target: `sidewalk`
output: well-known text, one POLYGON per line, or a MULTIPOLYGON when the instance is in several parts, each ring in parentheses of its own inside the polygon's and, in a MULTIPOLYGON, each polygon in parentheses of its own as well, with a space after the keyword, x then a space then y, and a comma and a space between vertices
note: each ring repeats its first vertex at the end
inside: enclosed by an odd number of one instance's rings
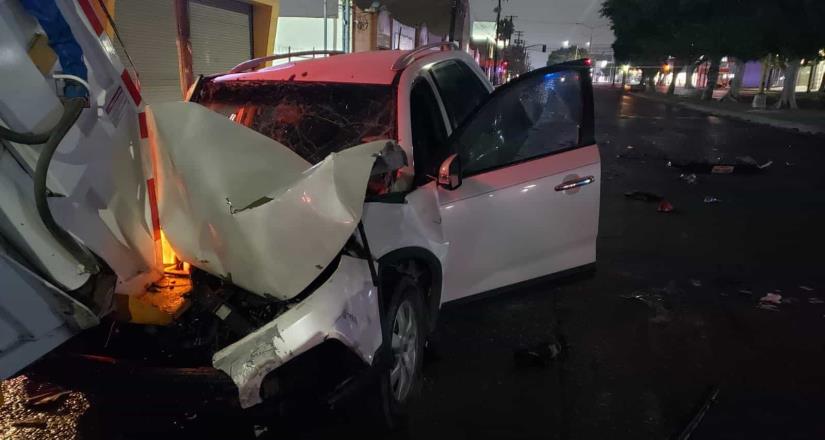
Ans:
POLYGON ((666 88, 660 88, 656 93, 645 92, 647 93, 635 92, 631 94, 637 97, 675 105, 712 115, 773 127, 779 129, 816 135, 825 135, 825 111, 819 110, 775 110, 770 107, 766 110, 759 110, 751 108, 752 95, 744 95, 741 102, 721 101, 727 90, 715 90, 713 101, 699 101, 697 90, 686 90, 682 88, 677 88, 675 96, 666 95, 666 88))

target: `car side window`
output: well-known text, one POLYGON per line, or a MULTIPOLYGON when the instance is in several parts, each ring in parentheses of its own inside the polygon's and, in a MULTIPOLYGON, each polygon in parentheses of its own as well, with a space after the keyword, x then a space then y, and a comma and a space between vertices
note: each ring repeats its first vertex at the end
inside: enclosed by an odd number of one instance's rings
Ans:
POLYGON ((579 127, 582 120, 583 104, 580 71, 568 70, 543 74, 536 74, 520 79, 515 83, 501 88, 494 95, 457 133, 452 146, 458 151, 462 164, 463 174, 467 176, 566 150, 579 146, 579 127))
POLYGON ((441 110, 431 86, 426 80, 420 79, 414 84, 410 93, 410 108, 414 166, 415 170, 415 186, 424 185, 432 179, 428 176, 435 176, 440 163, 445 157, 447 133, 441 110))
POLYGON ((475 74, 463 63, 454 60, 450 60, 433 65, 431 72, 445 106, 453 127, 459 126, 476 107, 481 104, 489 93, 487 89, 475 74))

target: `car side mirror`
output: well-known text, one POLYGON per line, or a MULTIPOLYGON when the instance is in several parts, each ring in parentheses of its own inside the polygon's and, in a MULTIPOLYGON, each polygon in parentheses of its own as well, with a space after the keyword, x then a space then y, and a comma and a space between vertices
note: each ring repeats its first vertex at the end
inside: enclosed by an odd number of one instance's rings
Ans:
POLYGON ((456 154, 452 154, 442 163, 439 169, 437 181, 438 185, 448 190, 454 190, 461 186, 462 181, 461 172, 461 165, 459 156, 456 154))

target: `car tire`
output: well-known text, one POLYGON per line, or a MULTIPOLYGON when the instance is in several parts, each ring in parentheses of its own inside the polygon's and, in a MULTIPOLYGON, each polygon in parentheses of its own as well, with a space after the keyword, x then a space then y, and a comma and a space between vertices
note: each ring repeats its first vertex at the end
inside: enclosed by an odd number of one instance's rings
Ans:
POLYGON ((422 382, 422 369, 426 335, 426 315, 423 300, 423 290, 411 277, 403 276, 396 284, 388 303, 382 324, 384 347, 384 363, 379 371, 376 398, 376 409, 381 420, 381 428, 392 430, 403 426, 407 421, 411 401, 420 393, 422 382))

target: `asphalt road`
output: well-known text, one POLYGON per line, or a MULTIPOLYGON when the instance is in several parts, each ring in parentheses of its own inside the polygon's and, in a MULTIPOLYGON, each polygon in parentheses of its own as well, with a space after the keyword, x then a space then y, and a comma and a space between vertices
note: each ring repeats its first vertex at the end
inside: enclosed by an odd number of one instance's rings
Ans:
MULTIPOLYGON (((425 366, 425 384, 409 426, 394 438, 664 439, 676 436, 689 424, 711 389, 718 387, 719 395, 691 439, 825 439, 825 311, 825 273, 821 248, 825 238, 825 140, 716 118, 600 88, 597 92, 597 135, 603 159, 602 196, 597 270, 593 277, 545 283, 444 309, 438 332, 438 359, 430 359, 425 366), (680 170, 667 167, 667 161, 732 161, 743 155, 774 164, 759 174, 698 175, 695 185, 680 179, 680 170), (567 345, 564 355, 545 366, 519 365, 513 359, 516 350, 560 339, 567 345), (672 214, 657 213, 657 204, 627 199, 623 193, 634 190, 659 193, 676 207, 672 214), (782 296, 781 303, 764 308, 759 299, 771 292, 782 296), (707 195, 722 201, 715 204, 703 203, 707 195)), ((234 418, 194 417, 160 422, 133 416, 126 422, 118 410, 93 404, 79 423, 80 438, 111 438, 111 434, 100 435, 102 424, 122 438, 158 438, 157 429, 166 429, 177 439, 235 438, 236 429, 250 430, 234 418)), ((310 414, 288 438, 323 438, 360 433, 345 422, 346 416, 310 414)), ((275 422, 261 438, 284 438, 280 422, 275 422)))

